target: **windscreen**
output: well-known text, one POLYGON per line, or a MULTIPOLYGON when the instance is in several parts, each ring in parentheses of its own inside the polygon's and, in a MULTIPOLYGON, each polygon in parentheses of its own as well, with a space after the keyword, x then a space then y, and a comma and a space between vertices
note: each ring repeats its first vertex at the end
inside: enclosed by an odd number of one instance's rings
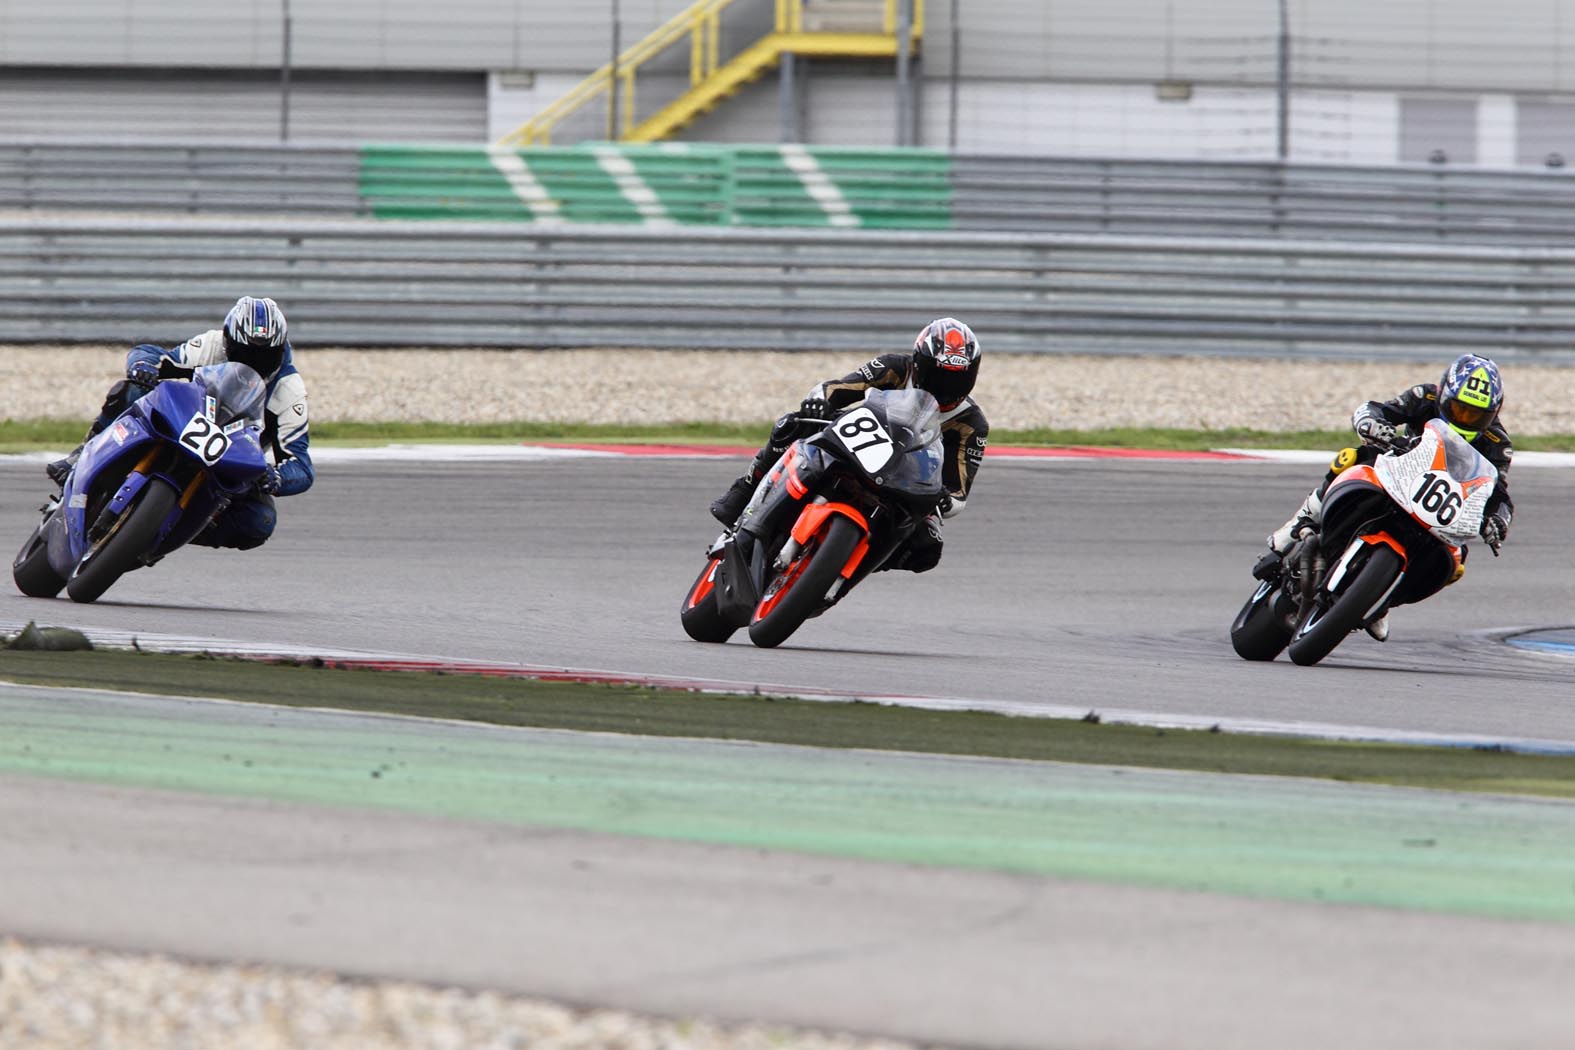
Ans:
POLYGON ((259 375, 248 366, 234 362, 224 362, 219 364, 203 366, 195 370, 194 377, 217 402, 216 422, 223 426, 240 419, 262 428, 265 399, 265 386, 259 375))
POLYGON ((915 389, 881 390, 870 390, 864 400, 865 405, 878 413, 883 413, 894 444, 901 454, 886 481, 886 488, 918 496, 935 496, 943 492, 939 409, 934 397, 926 391, 915 389))
POLYGON ((899 451, 906 452, 924 448, 939 439, 939 407, 933 396, 926 391, 918 389, 872 389, 865 395, 864 404, 873 410, 884 414, 893 440, 899 451))

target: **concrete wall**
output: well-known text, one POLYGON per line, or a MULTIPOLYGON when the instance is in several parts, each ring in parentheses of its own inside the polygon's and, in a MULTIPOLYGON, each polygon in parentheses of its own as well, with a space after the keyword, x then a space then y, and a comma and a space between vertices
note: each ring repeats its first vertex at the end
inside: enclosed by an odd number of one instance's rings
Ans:
MULTIPOLYGON (((292 23, 292 64, 300 68, 485 71, 507 69, 585 71, 606 60, 610 47, 609 0, 297 0, 289 0, 292 23)), ((192 68, 277 68, 281 53, 283 0, 5 0, 0 5, 0 64, 14 66, 82 66, 115 65, 192 68)), ((635 41, 688 5, 688 0, 619 0, 625 44, 635 41)))
MULTIPOLYGON (((265 143, 278 140, 281 129, 281 89, 277 73, 252 72, 117 70, 103 72, 13 69, 0 71, 0 136, 24 138, 203 139, 265 143)), ((289 139, 340 142, 420 139, 426 141, 477 142, 487 133, 485 78, 478 74, 359 73, 350 75, 298 70, 290 86, 289 139)))
MULTIPOLYGON (((1272 0, 928 0, 919 121, 921 143, 966 151, 1261 158, 1274 155, 1277 6, 1272 0), (1185 98, 1160 98, 1161 82, 1185 98)), ((1290 0, 1293 45, 1292 159, 1358 163, 1425 159, 1441 150, 1451 163, 1534 166, 1556 153, 1575 159, 1575 0, 1290 0)), ((291 0, 297 93, 293 133, 297 136, 449 141, 498 136, 523 121, 608 59, 610 0, 291 0)), ((0 134, 211 134, 261 115, 260 128, 276 127, 283 0, 0 0, 0 134)), ((795 110, 798 137, 816 144, 890 145, 896 141, 892 63, 812 63, 795 110)), ((684 137, 729 142, 779 140, 784 129, 775 75, 768 75, 689 129, 684 137)), ((619 0, 625 47, 687 5, 687 0, 619 0)), ((736 0, 726 15, 724 53, 757 35, 772 7, 770 0, 736 0)), ((667 61, 669 76, 640 78, 642 111, 679 86, 688 49, 680 48, 667 61)), ((559 142, 604 136, 604 106, 590 108, 559 142)))
MULTIPOLYGON (((1273 0, 956 0, 960 13, 958 58, 962 75, 974 78, 1109 82, 1179 79, 1213 83, 1267 83, 1273 80, 1277 9, 1273 0)), ((1309 86, 1526 92, 1575 91, 1575 0, 1290 0, 1298 81, 1309 86)), ((610 50, 610 0, 292 0, 293 62, 301 68, 581 72, 604 62, 610 50)), ((280 61, 282 0, 5 0, 0 5, 0 64, 11 66, 134 66, 272 68, 280 61)), ((952 60, 951 0, 927 0, 926 58, 933 77, 947 74, 952 60)), ((619 0, 624 44, 632 42, 688 5, 686 0, 619 0)), ((771 11, 771 0, 737 0, 727 17, 771 11)))

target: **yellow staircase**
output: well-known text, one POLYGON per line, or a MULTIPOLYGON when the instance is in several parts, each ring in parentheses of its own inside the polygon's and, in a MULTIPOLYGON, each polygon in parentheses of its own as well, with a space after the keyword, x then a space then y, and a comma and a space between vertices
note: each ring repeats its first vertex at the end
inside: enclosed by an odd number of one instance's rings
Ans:
MULTIPOLYGON (((747 84, 775 67, 785 54, 819 57, 896 57, 899 48, 897 0, 776 0, 773 31, 723 63, 719 61, 721 14, 735 0, 700 0, 619 55, 617 64, 607 63, 527 122, 499 140, 498 146, 550 145, 553 131, 566 119, 600 98, 609 111, 608 126, 614 140, 649 143, 667 138, 747 84), (689 89, 641 119, 636 106, 636 80, 640 67, 688 38, 690 49, 689 89)), ((916 49, 923 33, 923 0, 914 0, 910 44, 916 49)))

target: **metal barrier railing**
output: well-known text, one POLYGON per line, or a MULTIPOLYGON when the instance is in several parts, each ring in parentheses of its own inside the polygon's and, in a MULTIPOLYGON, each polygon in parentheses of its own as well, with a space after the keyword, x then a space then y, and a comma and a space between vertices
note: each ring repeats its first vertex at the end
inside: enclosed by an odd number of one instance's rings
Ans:
POLYGON ((1492 172, 1413 167, 1283 166, 1265 163, 952 156, 933 150, 869 150, 702 146, 547 148, 491 153, 478 147, 266 147, 218 142, 153 145, 135 143, 0 141, 0 209, 213 215, 268 214, 503 219, 562 222, 637 221, 640 210, 628 195, 651 191, 674 222, 833 225, 1147 235, 1314 238, 1471 244, 1575 245, 1575 176, 1565 171, 1492 172), (633 169, 614 179, 600 156, 611 149, 633 169), (716 195, 698 208, 695 194, 716 195))
POLYGON ((1549 248, 1455 247, 1311 241, 916 232, 542 227, 474 222, 143 221, 82 219, 0 220, 0 341, 170 341, 212 323, 212 311, 241 291, 275 296, 287 308, 300 345, 842 349, 860 352, 902 345, 922 319, 946 312, 973 321, 995 351, 1436 358, 1442 347, 1471 348, 1500 358, 1575 363, 1575 251, 1549 248))

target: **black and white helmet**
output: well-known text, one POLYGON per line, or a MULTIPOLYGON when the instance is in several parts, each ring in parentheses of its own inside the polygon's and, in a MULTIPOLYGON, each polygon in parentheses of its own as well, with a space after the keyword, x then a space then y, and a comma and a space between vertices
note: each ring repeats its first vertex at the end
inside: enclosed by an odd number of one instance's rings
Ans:
POLYGON ((282 366, 287 340, 287 324, 284 316, 274 299, 242 296, 225 317, 223 332, 226 356, 229 360, 248 365, 266 380, 282 366))
POLYGON ((979 345, 970 327, 952 317, 942 317, 933 321, 921 331, 914 344, 914 385, 931 393, 943 408, 949 408, 968 396, 976 382, 980 361, 979 345))

